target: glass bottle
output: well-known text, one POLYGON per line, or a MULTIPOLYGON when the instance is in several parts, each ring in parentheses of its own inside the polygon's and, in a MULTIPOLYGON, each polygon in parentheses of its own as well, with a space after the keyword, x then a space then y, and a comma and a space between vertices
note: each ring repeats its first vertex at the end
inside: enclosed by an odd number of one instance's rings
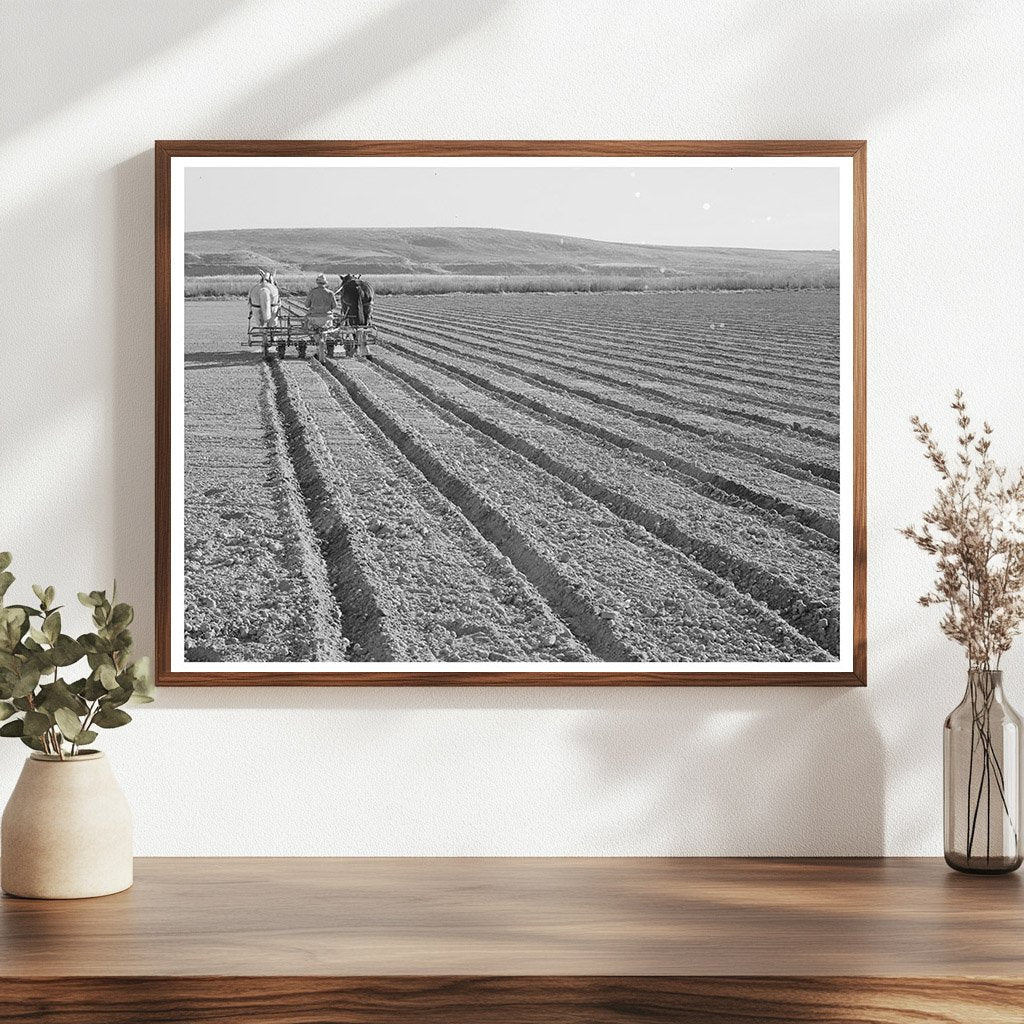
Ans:
POLYGON ((1004 873, 1016 870, 1022 864, 1020 763, 1021 753, 1021 718, 1005 700, 1002 683, 1003 672, 998 670, 971 669, 963 700, 944 723, 944 844, 946 864, 957 870, 975 873, 1004 873))

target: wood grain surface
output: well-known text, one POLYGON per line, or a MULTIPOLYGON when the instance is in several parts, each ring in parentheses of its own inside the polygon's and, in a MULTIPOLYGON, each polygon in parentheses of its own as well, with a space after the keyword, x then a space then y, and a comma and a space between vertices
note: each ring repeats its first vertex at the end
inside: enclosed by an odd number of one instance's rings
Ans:
POLYGON ((948 979, 807 978, 533 977, 487 978, 187 978, 142 978, 66 979, 55 986, 52 980, 0 980, 0 1013, 5 1024, 386 1024, 702 1024, 1021 1024, 1024 1004, 1020 984, 1008 980, 948 979))
POLYGON ((155 142, 155 425, 156 449, 155 495, 156 513, 156 672, 158 685, 207 686, 668 686, 695 685, 866 686, 867 649, 866 610, 866 230, 866 143, 862 140, 188 140, 160 140, 155 142), (851 157, 853 166, 853 523, 853 646, 852 671, 837 671, 825 666, 811 673, 787 671, 717 672, 587 671, 527 672, 443 672, 227 672, 171 671, 170 445, 171 315, 170 270, 171 236, 171 160, 175 157, 464 156, 586 156, 851 157))
POLYGON ((1024 1021, 1024 891, 1020 876, 960 876, 933 859, 281 859, 139 859, 134 889, 95 900, 50 902, 3 898, 0 906, 0 1020, 142 1024, 181 1020, 285 1024, 370 1021, 473 1022, 557 1021, 565 1024, 633 1021, 733 1022, 1015 1022, 1024 1021))

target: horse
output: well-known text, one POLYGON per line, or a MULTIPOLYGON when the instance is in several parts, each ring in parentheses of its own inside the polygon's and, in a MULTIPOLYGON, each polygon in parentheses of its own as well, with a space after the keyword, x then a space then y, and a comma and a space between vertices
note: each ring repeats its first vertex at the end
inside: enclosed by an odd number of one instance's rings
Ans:
MULTIPOLYGON (((350 327, 363 328, 369 326, 371 318, 371 308, 374 294, 372 286, 359 275, 346 274, 341 277, 341 284, 338 293, 340 299, 343 322, 350 327)), ((358 329, 345 339, 345 356, 354 355, 360 359, 370 358, 367 352, 365 330, 358 329)))
POLYGON ((259 326, 273 328, 277 325, 277 317, 280 305, 280 294, 273 272, 260 271, 260 281, 249 290, 248 297, 250 309, 250 317, 255 314, 259 326))

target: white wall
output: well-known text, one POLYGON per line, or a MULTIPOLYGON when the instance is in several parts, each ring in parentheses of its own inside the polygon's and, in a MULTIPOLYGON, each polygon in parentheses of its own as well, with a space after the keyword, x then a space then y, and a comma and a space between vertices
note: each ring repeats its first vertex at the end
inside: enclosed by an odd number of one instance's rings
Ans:
MULTIPOLYGON (((869 334, 870 684, 868 690, 519 690, 169 689, 127 729, 103 737, 135 810, 139 854, 932 854, 941 852, 941 720, 960 696, 963 663, 912 598, 928 579, 927 565, 894 531, 927 502, 932 484, 905 422, 913 410, 938 421, 956 383, 998 427, 997 444, 1007 462, 1024 461, 1021 409, 1023 10, 1014 2, 594 2, 572 6, 558 0, 391 0, 387 3, 97 2, 63 4, 8 0, 0 5, 0 241, 5 299, 0 350, 0 546, 14 549, 19 583, 54 582, 67 596, 116 577, 140 610, 140 646, 152 646, 152 139, 157 138, 475 138, 865 138, 869 140, 869 334)), ((0 746, 0 803, 13 785, 25 749, 12 740, 0 746)), ((1010 693, 1024 709, 1024 660, 1010 657, 1010 693)))

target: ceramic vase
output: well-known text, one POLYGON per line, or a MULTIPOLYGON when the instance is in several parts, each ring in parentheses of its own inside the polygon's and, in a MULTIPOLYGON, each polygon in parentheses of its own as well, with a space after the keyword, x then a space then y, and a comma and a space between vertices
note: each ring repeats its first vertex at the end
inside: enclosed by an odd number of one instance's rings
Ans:
POLYGON ((0 823, 0 887, 10 895, 43 899, 70 899, 108 895, 131 887, 133 879, 132 821, 128 805, 103 752, 89 751, 62 760, 52 755, 33 753, 25 763, 0 823))

